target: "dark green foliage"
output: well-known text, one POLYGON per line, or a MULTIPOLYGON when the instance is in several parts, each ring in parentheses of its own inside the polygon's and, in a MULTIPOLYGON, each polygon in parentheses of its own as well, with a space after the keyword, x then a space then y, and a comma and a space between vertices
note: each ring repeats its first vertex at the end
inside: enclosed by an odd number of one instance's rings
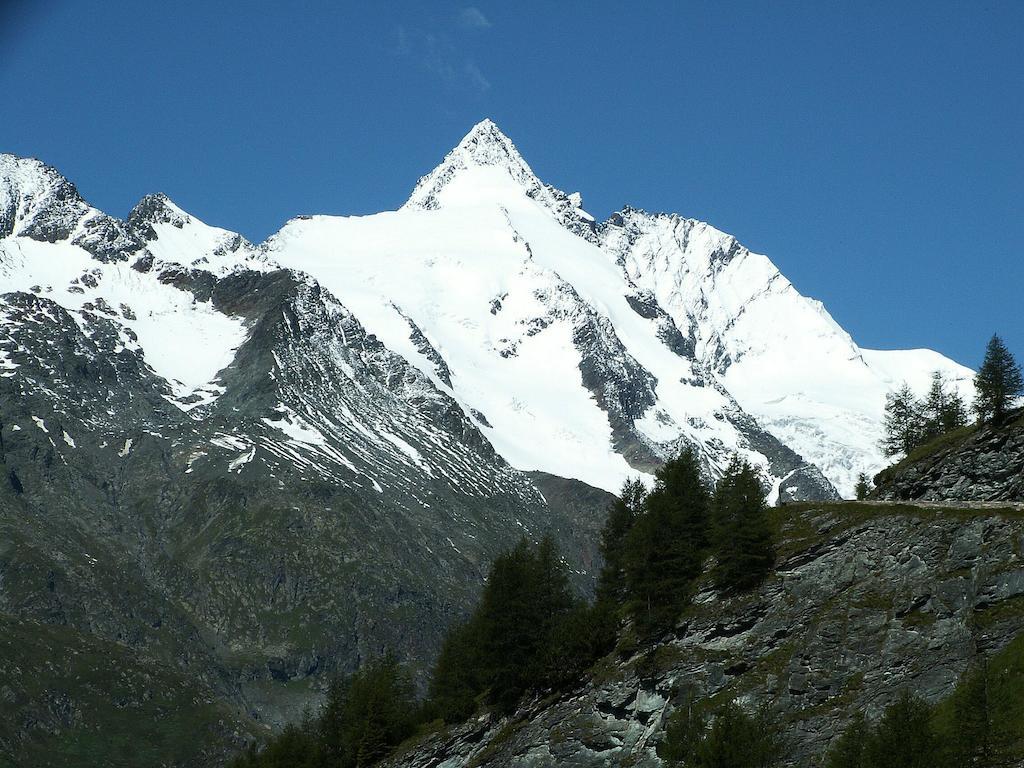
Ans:
POLYGON ((658 745, 657 753, 669 766, 688 766, 696 754, 705 735, 707 720, 704 707, 691 694, 687 695, 682 703, 675 708, 667 720, 664 740, 658 745))
POLYGON ((939 736, 933 726, 931 709, 924 701, 904 690, 893 703, 888 706, 879 721, 869 727, 861 716, 856 717, 847 730, 834 744, 826 760, 826 768, 936 768, 942 752, 939 736))
POLYGON ((1013 404, 1014 400, 1024 394, 1024 378, 1019 367, 1011 354, 997 335, 993 335, 987 346, 984 360, 975 377, 976 395, 974 407, 981 421, 999 420, 1013 404))
POLYGON ((646 499, 644 512, 637 517, 626 539, 624 558, 628 609, 643 630, 663 629, 671 625, 689 600, 692 583, 700 573, 709 533, 709 495, 701 480, 696 455, 688 447, 677 458, 666 463, 656 473, 656 487, 646 499))
POLYGON ((547 682, 556 687, 579 679, 596 660, 609 653, 615 646, 619 624, 618 607, 609 601, 599 600, 592 604, 578 603, 555 628, 552 638, 551 650, 547 660, 547 682))
POLYGON ((552 542, 547 539, 535 546, 524 541, 494 562, 479 605, 467 624, 450 631, 432 676, 430 701, 435 712, 449 723, 467 718, 483 699, 503 712, 511 711, 527 691, 556 687, 576 679, 600 656, 610 651, 615 641, 618 618, 614 604, 602 600, 591 606, 575 599, 569 587, 567 570, 552 542))
POLYGON ((871 491, 871 481, 866 473, 860 473, 855 488, 855 496, 857 500, 865 500, 871 491))
POLYGON ((751 716, 732 701, 714 712, 709 724, 702 714, 699 706, 687 701, 683 706, 677 708, 668 721, 665 741, 658 747, 658 753, 669 765, 684 768, 768 768, 779 765, 784 754, 784 744, 779 726, 767 710, 763 709, 751 716))
POLYGON ((389 655, 363 665, 355 675, 332 684, 326 705, 319 719, 314 722, 306 718, 301 726, 291 726, 259 752, 251 752, 234 760, 231 768, 361 768, 375 764, 390 754, 397 745, 414 733, 418 720, 419 710, 414 700, 412 684, 404 669, 389 655))
POLYGON ((635 522, 643 510, 647 495, 646 486, 638 479, 625 481, 619 496, 609 509, 608 517, 601 533, 600 548, 604 563, 598 580, 597 592, 599 601, 608 600, 618 602, 622 601, 625 595, 626 582, 625 571, 625 554, 627 537, 635 522))
POLYGON ((472 620, 448 631, 441 652, 433 670, 430 686, 430 701, 439 717, 449 723, 462 721, 473 713, 477 705, 477 697, 486 688, 486 677, 482 654, 480 620, 472 620))
POLYGON ((939 370, 932 373, 932 382, 925 400, 920 402, 906 383, 896 392, 887 395, 884 421, 885 435, 881 446, 887 455, 908 454, 919 446, 966 425, 967 421, 967 410, 963 400, 956 390, 950 385, 939 370))
POLYGON ((327 764, 341 768, 354 768, 372 765, 388 755, 391 750, 415 732, 417 712, 411 682, 405 671, 392 656, 386 656, 365 665, 347 681, 334 685, 320 724, 320 731, 327 764))
POLYGON ((888 456, 908 453, 922 441, 924 434, 924 419, 922 406, 908 385, 904 384, 900 389, 887 395, 884 420, 885 437, 882 442, 882 448, 888 456))
POLYGON ((941 435, 967 425, 967 412, 963 400, 955 389, 951 389, 941 372, 935 371, 932 375, 932 383, 923 405, 923 415, 922 442, 930 441, 941 435))
POLYGON ((929 768, 989 768, 1024 764, 1024 636, 1019 636, 992 658, 982 657, 964 673, 952 694, 932 708, 906 691, 888 707, 878 722, 870 725, 858 714, 841 737, 834 742, 824 763, 827 768, 893 768, 925 766, 929 768))
POLYGON ((905 690, 885 711, 865 745, 866 765, 890 768, 934 768, 939 754, 938 740, 931 724, 931 711, 926 702, 905 690))
POLYGON ((984 658, 964 675, 951 698, 953 717, 952 726, 947 734, 947 762, 951 764, 976 766, 986 768, 1013 764, 1017 756, 1014 751, 1016 739, 1003 714, 1010 709, 1012 695, 1004 679, 992 667, 984 658))
POLYGON ((866 755, 866 743, 870 734, 870 730, 862 712, 858 711, 854 716, 849 726, 837 740, 829 751, 824 768, 867 768, 866 755))
POLYGON ((510 711, 523 693, 543 680, 556 626, 574 607, 574 599, 568 584, 567 573, 550 539, 546 539, 536 550, 524 540, 511 552, 498 558, 493 565, 477 613, 480 627, 484 669, 489 688, 488 699, 504 711, 510 711))
POLYGON ((316 735, 307 723, 302 726, 289 726, 261 751, 251 750, 246 754, 236 758, 230 764, 230 768, 320 768, 324 765, 321 752, 316 735))
POLYGON ((716 558, 713 575, 716 586, 722 591, 740 591, 756 587, 772 569, 775 557, 772 530, 768 519, 765 495, 756 472, 747 462, 734 459, 716 487, 712 502, 712 526, 716 558))

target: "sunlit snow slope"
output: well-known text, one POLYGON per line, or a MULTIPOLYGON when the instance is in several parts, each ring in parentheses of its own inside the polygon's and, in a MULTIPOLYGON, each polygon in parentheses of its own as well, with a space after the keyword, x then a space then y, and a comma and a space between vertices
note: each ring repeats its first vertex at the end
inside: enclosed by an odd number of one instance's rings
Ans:
POLYGON ((401 210, 362 217, 299 217, 260 246, 193 218, 161 195, 146 197, 122 223, 88 206, 66 180, 39 162, 0 155, 0 291, 32 291, 83 317, 95 312, 115 320, 125 348, 137 352, 168 385, 168 398, 198 419, 224 394, 223 372, 248 336, 244 322, 210 303, 213 286, 230 276, 290 269, 323 286, 370 335, 421 372, 442 397, 450 398, 503 458, 520 470, 538 470, 615 491, 628 475, 647 475, 684 444, 695 446, 712 477, 736 454, 758 465, 773 497, 801 498, 851 492, 858 471, 874 472, 886 463, 878 449, 884 395, 905 381, 922 392, 933 369, 941 369, 968 392, 971 371, 931 351, 884 352, 861 350, 818 302, 803 297, 766 257, 751 253, 731 237, 699 221, 627 208, 600 224, 584 211, 579 194, 568 195, 540 181, 507 138, 491 121, 483 121, 418 184, 401 210))
POLYGON ((878 448, 886 393, 906 382, 921 394, 928 388, 931 372, 940 369, 966 396, 971 394, 972 371, 930 350, 880 351, 861 350, 818 301, 803 297, 766 256, 750 252, 730 236, 702 222, 673 215, 651 214, 627 208, 610 219, 600 232, 601 245, 634 283, 650 292, 694 342, 695 357, 713 371, 740 404, 780 439, 817 465, 843 491, 849 495, 860 471, 872 474, 887 463, 878 448))
POLYGON ((862 352, 818 302, 802 297, 766 257, 750 253, 730 237, 700 222, 627 209, 599 226, 582 210, 579 195, 566 195, 540 182, 504 135, 488 120, 475 127, 437 169, 422 179, 402 210, 359 218, 313 217, 292 221, 266 244, 270 260, 314 274, 391 348, 401 352, 450 391, 476 418, 494 446, 517 467, 543 470, 612 489, 650 454, 664 457, 683 439, 705 447, 712 470, 735 451, 764 466, 766 461, 734 425, 729 409, 743 408, 790 448, 819 466, 838 489, 849 495, 859 471, 875 471, 886 463, 877 448, 885 393, 906 380, 922 391, 932 369, 940 369, 967 388, 971 371, 931 352, 862 352), (613 414, 580 378, 588 353, 577 332, 587 322, 608 332, 598 357, 615 359, 633 374, 625 399, 634 399, 637 408, 613 414), (643 446, 631 454, 625 444, 643 446))

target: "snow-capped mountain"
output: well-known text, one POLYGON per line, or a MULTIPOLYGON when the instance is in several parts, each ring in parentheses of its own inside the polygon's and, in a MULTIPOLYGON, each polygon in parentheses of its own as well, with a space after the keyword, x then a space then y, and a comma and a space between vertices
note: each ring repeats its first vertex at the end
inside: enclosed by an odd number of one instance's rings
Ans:
POLYGON ((49 637, 45 668, 29 656, 31 644, 5 645, 5 667, 60 680, 63 699, 24 717, 62 728, 61 714, 89 699, 90 669, 54 672, 51 662, 114 664, 128 687, 123 697, 144 721, 217 701, 209 726, 293 719, 317 696, 318 681, 388 647, 421 666, 435 655, 444 629, 469 610, 489 561, 519 537, 555 536, 582 586, 592 585, 597 536, 610 495, 627 476, 650 473, 683 445, 694 446, 710 479, 737 453, 758 465, 772 499, 830 498, 850 491, 856 474, 885 464, 877 448, 885 393, 905 380, 922 391, 936 367, 967 387, 970 371, 930 351, 882 352, 859 349, 819 303, 801 296, 770 262, 702 222, 627 208, 601 223, 584 210, 581 198, 544 184, 493 122, 482 121, 418 184, 402 209, 366 217, 296 217, 262 245, 204 223, 159 194, 145 197, 123 221, 95 209, 60 172, 37 161, 0 154, 0 637, 49 637))
POLYGON ((167 381, 177 402, 190 409, 217 397, 215 380, 246 336, 245 323, 159 277, 172 265, 221 277, 240 271, 297 270, 325 289, 388 349, 401 356, 460 407, 464 415, 511 466, 576 479, 612 491, 630 474, 647 473, 685 442, 698 447, 711 477, 736 453, 759 465, 775 497, 829 493, 814 465, 843 493, 850 494, 858 471, 874 472, 886 463, 877 448, 885 393, 906 380, 921 390, 935 368, 967 388, 971 371, 929 351, 885 352, 861 350, 817 302, 803 297, 766 257, 751 253, 730 236, 692 219, 626 208, 600 224, 583 209, 580 195, 563 193, 539 180, 508 138, 488 119, 475 126, 439 166, 419 181, 407 203, 398 211, 362 217, 299 217, 258 248, 237 234, 208 226, 160 196, 145 197, 123 224, 87 205, 60 175, 39 163, 5 156, 0 167, 0 232, 5 232, 2 290, 26 290, 37 284, 64 307, 79 311, 99 298, 114 308, 142 303, 143 311, 117 320, 154 370, 167 381), (89 287, 88 273, 110 273, 103 290, 89 287), (142 279, 138 263, 157 277, 142 279))
POLYGON ((568 195, 541 182, 492 121, 479 123, 433 172, 422 178, 400 211, 364 217, 315 217, 292 221, 265 245, 268 259, 316 275, 387 344, 436 379, 436 360, 444 361, 445 386, 512 465, 577 478, 612 491, 630 472, 647 471, 685 441, 701 446, 712 473, 735 452, 764 467, 766 478, 775 485, 796 467, 771 466, 770 450, 749 434, 760 427, 823 470, 837 488, 850 495, 858 471, 874 472, 886 463, 877 447, 885 393, 905 380, 923 390, 930 372, 938 368, 966 387, 969 370, 929 351, 862 352, 818 303, 801 296, 766 257, 750 253, 733 238, 697 221, 625 209, 600 225, 583 209, 579 194, 568 195), (429 354, 409 334, 432 343, 429 354))

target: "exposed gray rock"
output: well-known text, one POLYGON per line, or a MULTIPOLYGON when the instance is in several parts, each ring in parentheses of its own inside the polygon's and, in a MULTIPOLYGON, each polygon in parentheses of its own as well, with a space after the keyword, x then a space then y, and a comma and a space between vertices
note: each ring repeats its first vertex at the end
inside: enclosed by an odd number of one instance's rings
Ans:
POLYGON ((531 702, 507 719, 488 716, 430 738, 392 763, 413 768, 432 766, 659 766, 655 745, 663 738, 665 719, 685 695, 733 697, 750 709, 767 703, 788 723, 789 765, 813 766, 856 711, 874 717, 905 687, 933 702, 947 695, 976 654, 997 652, 1024 628, 1024 522, 1018 515, 990 510, 907 509, 897 514, 887 509, 839 504, 816 509, 789 507, 782 515, 785 538, 777 572, 752 594, 721 599, 708 587, 702 589, 673 632, 653 642, 621 645, 621 652, 598 663, 591 677, 575 690, 531 702))
POLYGON ((875 479, 877 489, 872 497, 888 500, 959 501, 1024 501, 1024 410, 1011 414, 999 424, 984 425, 960 440, 953 440, 924 457, 912 462, 902 462, 878 474, 875 479))

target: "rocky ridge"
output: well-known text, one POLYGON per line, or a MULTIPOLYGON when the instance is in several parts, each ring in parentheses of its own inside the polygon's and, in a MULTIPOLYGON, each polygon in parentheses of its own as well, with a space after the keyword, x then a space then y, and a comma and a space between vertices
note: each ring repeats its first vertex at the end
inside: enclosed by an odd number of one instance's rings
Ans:
POLYGON ((896 501, 928 501, 995 502, 1024 500, 1024 409, 1009 414, 999 423, 968 427, 940 438, 929 446, 924 446, 896 465, 880 472, 875 479, 876 489, 872 494, 873 498, 896 501))

